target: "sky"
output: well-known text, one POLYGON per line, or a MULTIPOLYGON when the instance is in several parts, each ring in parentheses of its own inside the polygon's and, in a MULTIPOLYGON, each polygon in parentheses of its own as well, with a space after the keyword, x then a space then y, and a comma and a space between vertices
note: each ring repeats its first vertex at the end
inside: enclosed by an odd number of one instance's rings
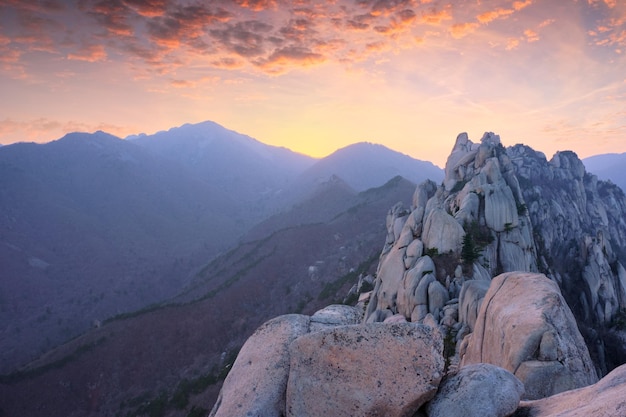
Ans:
POLYGON ((205 1, 183 0, 0 0, 0 145, 21 141, 48 142, 73 131, 104 131, 120 136, 161 131, 184 124, 210 120, 271 145, 283 146, 319 158, 352 143, 364 141, 380 143, 411 156, 443 166, 458 134, 465 131, 476 143, 487 130, 499 134, 504 145, 527 144, 551 157, 556 150, 574 150, 581 158, 601 153, 626 152, 626 0, 475 0, 471 1, 403 0, 223 0, 205 1))

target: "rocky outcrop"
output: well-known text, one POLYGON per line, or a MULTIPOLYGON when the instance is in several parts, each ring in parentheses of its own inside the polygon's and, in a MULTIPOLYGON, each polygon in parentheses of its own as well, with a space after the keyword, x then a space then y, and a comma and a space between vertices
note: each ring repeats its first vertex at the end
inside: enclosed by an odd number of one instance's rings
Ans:
POLYGON ((489 288, 491 281, 481 280, 471 280, 465 282, 462 287, 459 298, 459 321, 467 326, 470 332, 474 330, 474 328, 482 302, 489 288))
MULTIPOLYGON (((479 143, 472 143, 465 133, 458 136, 445 168, 445 178, 441 187, 430 181, 420 184, 415 191, 411 208, 396 205, 387 216, 387 239, 381 256, 372 294, 365 316, 367 322, 383 321, 390 316, 401 313, 408 321, 419 322, 429 313, 444 325, 444 308, 439 301, 431 302, 430 296, 442 296, 442 288, 447 289, 449 301, 458 298, 465 281, 488 280, 501 273, 513 271, 542 272, 559 285, 561 292, 572 309, 590 348, 600 375, 617 364, 611 358, 625 355, 624 349, 606 338, 622 338, 612 326, 626 311, 626 251, 619 246, 626 238, 626 198, 621 190, 586 173, 582 163, 573 152, 558 152, 549 163, 542 154, 522 145, 504 149, 497 134, 486 133, 479 143)), ((445 325, 459 340, 471 328, 480 298, 465 298, 465 303, 461 302, 457 320, 448 308, 445 325)))
POLYGON ((597 381, 595 370, 584 341, 578 330, 574 317, 562 296, 557 285, 541 274, 521 273, 505 273, 493 279, 480 308, 473 332, 464 340, 465 348, 461 348, 461 366, 478 363, 490 363, 510 371, 524 383, 526 399, 542 398, 564 391, 586 386, 597 381))
MULTIPOLYGON (((416 188, 410 208, 397 204, 386 214, 387 235, 369 299, 360 325, 358 311, 335 306, 317 313, 310 320, 310 333, 295 338, 288 348, 289 363, 284 403, 287 416, 354 415, 511 415, 520 399, 547 399, 524 403, 519 415, 549 415, 553 411, 573 412, 565 403, 579 392, 588 416, 596 410, 607 415, 626 406, 617 401, 599 405, 592 393, 603 399, 621 380, 621 373, 588 388, 618 355, 608 355, 603 335, 613 335, 611 348, 623 355, 625 335, 618 330, 626 310, 626 252, 618 246, 626 240, 626 199, 622 191, 589 175, 573 152, 560 152, 549 163, 543 155, 521 145, 505 150, 498 136, 487 132, 478 144, 471 142, 465 133, 458 136, 447 162, 442 186, 428 180, 416 188), (597 364, 598 373, 575 319, 584 331, 597 364), (432 397, 443 372, 448 372, 434 399, 417 409, 432 397), (427 356, 430 367, 421 362, 427 356)), ((352 291, 357 294, 365 281, 362 276, 352 291)))
POLYGON ((293 340, 309 332, 310 317, 302 315, 280 316, 265 323, 248 339, 240 351, 236 360, 224 383, 210 417, 227 417, 239 415, 260 415, 270 417, 280 417, 285 415, 285 404, 284 400, 289 370, 289 346, 293 340))
POLYGON ((626 415, 626 364, 615 369, 596 384, 579 389, 561 393, 547 398, 533 401, 523 401, 514 416, 519 417, 547 417, 551 416, 568 417, 612 417, 626 415))
POLYGON ((290 349, 291 360, 287 393, 287 416, 301 417, 334 416, 412 416, 423 404, 434 396, 443 374, 442 340, 437 331, 427 326, 408 323, 385 324, 374 323, 357 326, 343 326, 302 336, 292 343, 290 349))
POLYGON ((581 321, 591 324, 609 324, 620 310, 626 308, 626 292, 619 274, 626 256, 623 242, 626 242, 626 198, 622 190, 610 183, 600 181, 593 175, 586 172, 583 164, 572 151, 559 152, 548 162, 544 155, 526 146, 517 145, 507 150, 521 185, 539 250, 539 263, 543 271, 558 282, 564 295, 581 321))
POLYGON ((313 316, 295 315, 280 316, 265 323, 251 336, 242 348, 224 384, 210 416, 299 416, 410 416, 435 395, 444 370, 442 337, 436 326, 418 325, 406 322, 392 323, 354 324, 363 314, 353 307, 334 305, 316 312, 313 316))
MULTIPOLYGON (((537 271, 536 254, 531 225, 525 206, 524 199, 511 162, 497 135, 486 133, 479 144, 472 143, 465 134, 459 135, 446 165, 444 183, 440 188, 430 181, 420 184, 414 194, 411 211, 397 204, 387 215, 387 240, 381 256, 375 287, 364 319, 369 322, 382 321, 392 314, 401 314, 411 321, 421 321, 428 313, 443 323, 443 307, 448 300, 457 298, 464 281, 471 279, 489 279, 497 273, 516 270, 537 271)), ((458 328, 448 314, 445 324, 458 328)))
POLYGON ((426 408, 428 417, 446 417, 453 416, 476 417, 503 417, 511 415, 517 408, 524 390, 523 384, 511 373, 497 366, 482 363, 464 367, 456 374, 447 376, 442 382, 435 397, 426 408))
POLYGON ((330 305, 314 313, 310 319, 310 331, 312 332, 319 331, 338 326, 357 324, 362 320, 363 311, 360 309, 345 305, 330 305))

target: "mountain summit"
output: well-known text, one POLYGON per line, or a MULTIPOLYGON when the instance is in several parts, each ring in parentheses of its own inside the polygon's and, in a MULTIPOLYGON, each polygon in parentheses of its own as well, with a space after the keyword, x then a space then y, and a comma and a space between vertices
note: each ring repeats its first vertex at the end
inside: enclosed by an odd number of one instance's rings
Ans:
POLYGON ((624 325, 615 325, 626 309, 626 276, 623 265, 626 260, 626 196, 617 186, 596 180, 572 151, 559 152, 548 162, 543 155, 521 145, 506 149, 496 134, 486 133, 478 144, 471 142, 466 134, 460 134, 447 161, 443 185, 428 181, 417 186, 410 209, 397 203, 386 216, 387 235, 370 295, 365 309, 330 306, 310 316, 281 316, 263 325, 243 346, 210 416, 220 417, 240 413, 295 416, 408 415, 512 415, 519 406, 521 415, 548 416, 556 408, 569 417, 595 393, 613 389, 610 401, 596 400, 591 406, 605 416, 619 413, 625 367, 621 367, 596 385, 598 378, 625 361, 624 325), (253 360, 260 357, 263 364, 276 364, 276 371, 268 374, 253 360), (570 391, 566 398, 557 394, 570 391))

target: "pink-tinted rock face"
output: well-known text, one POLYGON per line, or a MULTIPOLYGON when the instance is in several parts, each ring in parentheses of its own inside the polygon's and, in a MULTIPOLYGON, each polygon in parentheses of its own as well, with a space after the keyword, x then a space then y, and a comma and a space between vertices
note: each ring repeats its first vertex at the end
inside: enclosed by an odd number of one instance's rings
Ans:
POLYGON ((499 275, 493 279, 481 305, 473 332, 465 339, 466 350, 462 352, 461 365, 477 363, 490 363, 506 369, 516 375, 525 385, 525 398, 534 399, 545 397, 567 390, 583 387, 597 381, 597 377, 586 346, 570 310, 560 293, 557 285, 541 274, 513 272, 499 275))
POLYGON ((613 417, 626 415, 626 365, 622 365, 614 370, 597 383, 593 385, 579 389, 561 393, 547 398, 533 401, 523 401, 520 406, 515 416, 538 417, 558 416, 563 417, 613 417))
POLYGON ((374 323, 358 326, 344 326, 303 336, 292 343, 290 350, 291 363, 286 401, 288 417, 326 416, 340 417, 363 416, 410 417, 427 401, 434 396, 443 374, 442 340, 440 333, 428 326, 409 323, 374 323))
POLYGON ((284 400, 289 370, 289 363, 288 346, 293 340, 309 331, 310 316, 294 315, 280 316, 265 323, 248 339, 242 348, 228 376, 225 381, 217 401, 209 417, 229 417, 241 415, 254 415, 270 417, 279 417, 284 415, 285 402, 284 400))

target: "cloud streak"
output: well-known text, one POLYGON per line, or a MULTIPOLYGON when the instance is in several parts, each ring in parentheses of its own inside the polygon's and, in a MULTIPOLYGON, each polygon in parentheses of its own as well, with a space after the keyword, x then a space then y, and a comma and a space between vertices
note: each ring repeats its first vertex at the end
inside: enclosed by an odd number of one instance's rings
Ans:
POLYGON ((27 4, 13 0, 4 0, 0 5, 2 9, 20 17, 9 33, 2 33, 27 50, 40 49, 55 53, 64 53, 69 59, 96 62, 118 55, 122 59, 138 58, 161 68, 169 62, 175 65, 188 62, 190 52, 223 69, 228 62, 245 63, 249 68, 271 73, 328 62, 350 62, 356 55, 361 60, 374 50, 371 45, 405 43, 419 38, 423 43, 425 30, 440 27, 458 39, 475 31, 479 26, 510 15, 530 5, 530 1, 513 3, 509 8, 498 7, 480 12, 476 21, 459 22, 455 16, 459 14, 452 5, 436 6, 427 1, 403 0, 338 0, 334 2, 265 0, 218 1, 207 3, 188 3, 181 0, 76 0, 75 4, 50 1, 27 4), (69 22, 66 10, 79 10, 69 22), (46 38, 45 32, 54 33, 57 39, 46 38), (333 49, 324 47, 333 44, 333 49))

